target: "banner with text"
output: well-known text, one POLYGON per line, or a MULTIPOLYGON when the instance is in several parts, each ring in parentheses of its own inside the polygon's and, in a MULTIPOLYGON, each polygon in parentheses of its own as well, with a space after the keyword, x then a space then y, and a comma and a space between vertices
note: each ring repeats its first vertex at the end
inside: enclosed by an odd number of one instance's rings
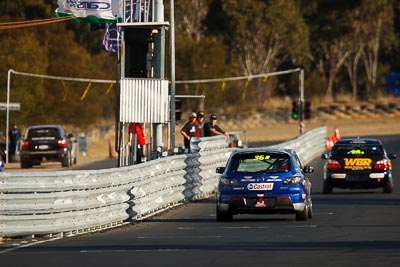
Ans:
POLYGON ((58 0, 58 7, 55 12, 56 17, 62 17, 69 16, 77 18, 86 22, 93 23, 101 24, 106 23, 115 23, 122 20, 122 14, 123 4, 124 0, 58 0))

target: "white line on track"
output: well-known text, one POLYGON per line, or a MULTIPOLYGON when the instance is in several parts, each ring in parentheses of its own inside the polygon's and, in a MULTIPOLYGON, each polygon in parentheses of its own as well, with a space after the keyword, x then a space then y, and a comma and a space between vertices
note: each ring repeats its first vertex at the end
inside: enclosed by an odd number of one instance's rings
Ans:
POLYGON ((315 225, 288 225, 286 226, 231 226, 211 227, 179 227, 176 229, 181 230, 185 230, 204 229, 263 229, 282 228, 315 228, 319 226, 315 225))
MULTIPOLYGON (((156 252, 154 251, 161 252, 176 252, 187 251, 190 249, 135 249, 133 250, 81 250, 80 253, 107 253, 112 252, 110 253, 121 252, 156 252)), ((192 249, 189 251, 193 251, 192 249)))
POLYGON ((48 242, 51 242, 62 238, 64 237, 55 237, 57 238, 53 238, 40 241, 36 241, 31 243, 17 246, 7 249, 2 250, 1 249, 0 254, 2 254, 16 250, 23 248, 24 248, 48 242))
POLYGON ((140 239, 174 239, 178 238, 193 239, 213 238, 223 238, 223 236, 164 236, 140 236, 135 238, 140 239))

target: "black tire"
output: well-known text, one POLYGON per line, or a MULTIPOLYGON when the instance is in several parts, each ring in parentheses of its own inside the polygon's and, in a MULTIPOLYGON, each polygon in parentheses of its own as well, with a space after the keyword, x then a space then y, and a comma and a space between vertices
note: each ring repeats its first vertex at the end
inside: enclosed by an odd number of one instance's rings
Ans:
POLYGON ((222 222, 231 221, 233 220, 233 214, 231 212, 227 211, 228 212, 223 212, 219 211, 218 207, 217 205, 216 212, 216 219, 218 222, 222 222))
POLYGON ((69 153, 61 159, 61 166, 64 167, 69 167, 70 162, 70 158, 69 153))
POLYGON ((388 181, 384 186, 383 188, 383 192, 386 193, 393 193, 394 187, 394 186, 392 181, 388 181))
POLYGON ((309 219, 313 218, 313 211, 311 199, 310 200, 310 204, 308 210, 308 217, 309 219))
POLYGON ((308 220, 309 210, 306 204, 304 208, 302 211, 296 211, 296 221, 304 221, 308 220))
POLYGON ((31 168, 32 168, 32 163, 28 160, 21 160, 20 162, 20 166, 22 169, 31 168))
POLYGON ((330 182, 324 181, 323 186, 323 193, 326 194, 331 194, 333 189, 331 185, 328 183, 330 182))
POLYGON ((72 152, 70 152, 69 155, 69 166, 73 166, 74 162, 74 160, 72 156, 72 152))
POLYGON ((310 220, 313 216, 313 207, 312 203, 311 190, 311 186, 310 184, 308 191, 307 198, 306 196, 308 207, 308 217, 310 220))

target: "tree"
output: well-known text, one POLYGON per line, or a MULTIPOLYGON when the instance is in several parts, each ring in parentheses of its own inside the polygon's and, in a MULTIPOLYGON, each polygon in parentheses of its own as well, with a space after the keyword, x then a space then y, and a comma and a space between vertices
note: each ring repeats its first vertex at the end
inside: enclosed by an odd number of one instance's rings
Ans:
MULTIPOLYGON (((207 35, 204 23, 205 17, 207 13, 207 6, 205 1, 194 1, 180 0, 176 2, 176 10, 175 14, 176 22, 176 71, 177 79, 185 80, 224 77, 227 68, 226 63, 226 51, 224 45, 218 38, 207 35)), ((200 101, 196 101, 185 99, 186 106, 189 106, 193 109, 204 110, 205 106, 209 107, 218 105, 221 94, 220 90, 212 92, 214 96, 200 101)), ((212 85, 204 84, 193 85, 193 84, 176 87, 178 91, 181 90, 187 95, 195 94, 196 95, 211 93, 212 85)))
MULTIPOLYGON (((48 52, 45 47, 41 46, 36 34, 35 31, 23 30, 19 30, 17 35, 9 32, 1 34, 2 43, 0 41, 0 62, 3 62, 0 66, 0 72, 4 78, 7 74, 9 69, 25 72, 46 73, 48 62, 48 52)), ((39 105, 37 100, 45 99, 45 93, 43 81, 39 79, 32 80, 21 76, 12 76, 12 86, 10 90, 10 97, 13 102, 20 102, 24 112, 13 113, 14 119, 20 121, 24 121, 35 118, 37 111, 43 108, 43 107, 39 105)), ((2 94, 2 99, 5 99, 6 90, 4 90, 2 94)), ((5 81, 1 87, 6 88, 5 81)))
POLYGON ((319 59, 314 58, 314 55, 309 54, 315 63, 316 61, 316 66, 320 73, 324 76, 327 81, 327 87, 325 95, 325 99, 329 100, 333 100, 333 85, 337 74, 339 70, 344 63, 349 54, 347 50, 346 43, 344 40, 335 39, 330 41, 322 42, 320 45, 320 54, 319 59))
MULTIPOLYGON (((58 76, 109 79, 114 79, 116 71, 116 55, 109 54, 102 49, 102 32, 90 33, 88 24, 71 21, 60 23, 48 24, 34 27, 0 30, 0 37, 2 41, 0 45, 1 52, 0 59, 2 63, 0 67, 0 86, 5 89, 8 69, 12 69, 22 72, 58 76)), ((93 85, 90 92, 83 102, 79 100, 88 84, 80 83, 62 85, 61 81, 36 78, 17 75, 12 77, 11 90, 11 97, 13 102, 21 102, 22 110, 11 115, 22 124, 33 122, 38 123, 51 123, 61 121, 77 125, 89 125, 105 114, 110 114, 110 107, 114 107, 114 94, 105 94, 106 89, 111 85, 93 85), (70 89, 67 95, 66 86, 70 89)), ((17 0, 0 2, 0 21, 7 22, 52 18, 56 3, 50 0, 17 0)), ((0 96, 5 99, 5 90, 0 92, 0 96)))
POLYGON ((193 1, 181 0, 175 0, 175 10, 176 18, 175 16, 176 30, 179 32, 195 40, 197 43, 200 42, 204 35, 204 26, 203 22, 207 13, 207 8, 206 3, 202 0, 193 1))
MULTIPOLYGON (((241 1, 229 0, 223 2, 222 6, 230 21, 233 32, 228 32, 232 39, 228 45, 231 49, 231 57, 236 74, 243 75, 248 75, 272 72, 276 70, 279 65, 286 61, 290 61, 294 64, 301 62, 303 56, 307 54, 309 37, 307 28, 295 1, 280 0, 264 1, 257 0, 253 1, 241 1)), ((268 94, 261 84, 262 80, 259 80, 256 85, 253 98, 259 100, 260 105, 268 94)))
POLYGON ((379 53, 382 46, 386 48, 390 47, 394 42, 395 37, 394 34, 393 23, 394 13, 391 1, 385 0, 379 0, 373 1, 363 0, 360 6, 359 12, 360 16, 359 15, 360 20, 364 25, 363 29, 365 29, 362 36, 366 44, 362 54, 362 57, 364 64, 368 81, 367 92, 368 96, 371 92, 375 93, 377 81, 377 77, 379 62, 379 53))
POLYGON ((320 73, 323 78, 326 82, 325 97, 326 100, 333 100, 335 96, 334 91, 334 84, 339 82, 337 79, 339 71, 350 55, 349 48, 352 41, 349 32, 351 33, 351 20, 350 11, 359 5, 359 1, 346 1, 334 2, 327 0, 313 1, 313 7, 307 15, 307 23, 311 30, 311 38, 312 40, 309 58, 314 62, 316 68, 320 73))
POLYGON ((358 47, 353 47, 357 49, 358 50, 353 50, 353 48, 350 52, 350 54, 346 59, 344 63, 347 68, 348 73, 351 84, 352 92, 352 100, 356 102, 358 95, 358 68, 361 55, 365 52, 363 51, 364 47, 362 44, 358 47))

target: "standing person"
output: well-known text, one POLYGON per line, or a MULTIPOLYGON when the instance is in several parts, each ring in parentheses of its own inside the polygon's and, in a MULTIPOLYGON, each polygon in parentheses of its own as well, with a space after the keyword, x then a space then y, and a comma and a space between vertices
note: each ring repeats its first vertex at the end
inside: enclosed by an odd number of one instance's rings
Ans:
POLYGON ((5 167, 6 155, 2 147, 0 147, 0 172, 4 171, 5 167))
POLYGON ((128 144, 131 148, 132 147, 132 143, 133 133, 137 134, 136 135, 137 150, 136 151, 136 163, 138 164, 142 163, 142 157, 144 157, 144 146, 146 142, 145 139, 142 124, 138 123, 130 123, 128 133, 129 133, 128 144))
POLYGON ((210 121, 205 123, 204 128, 204 136, 210 136, 223 135, 227 137, 229 137, 229 134, 221 129, 216 123, 217 123, 217 116, 213 114, 210 117, 210 121))
POLYGON ((195 136, 198 138, 203 137, 204 135, 204 128, 203 130, 204 124, 204 118, 205 114, 204 111, 198 111, 197 114, 196 123, 198 124, 198 128, 197 128, 195 136))
POLYGON ((195 112, 191 112, 189 115, 189 119, 188 120, 185 124, 180 131, 180 132, 183 137, 184 141, 184 145, 186 149, 190 152, 190 140, 192 137, 196 137, 196 132, 198 127, 198 123, 195 122, 197 115, 195 112))
POLYGON ((10 155, 10 159, 14 159, 13 158, 16 154, 18 143, 21 137, 21 133, 16 124, 14 122, 12 129, 9 130, 9 136, 10 142, 9 147, 10 155))

